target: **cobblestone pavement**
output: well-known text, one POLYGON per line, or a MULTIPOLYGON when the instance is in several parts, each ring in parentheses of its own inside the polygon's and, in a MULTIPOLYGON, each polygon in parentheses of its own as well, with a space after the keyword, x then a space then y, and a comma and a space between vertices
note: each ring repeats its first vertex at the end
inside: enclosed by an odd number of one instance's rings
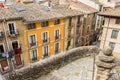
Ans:
POLYGON ((93 58, 92 57, 89 57, 85 58, 79 59, 71 63, 70 63, 67 65, 57 70, 52 71, 52 72, 47 75, 42 76, 38 79, 36 80, 92 80, 93 66, 93 58))

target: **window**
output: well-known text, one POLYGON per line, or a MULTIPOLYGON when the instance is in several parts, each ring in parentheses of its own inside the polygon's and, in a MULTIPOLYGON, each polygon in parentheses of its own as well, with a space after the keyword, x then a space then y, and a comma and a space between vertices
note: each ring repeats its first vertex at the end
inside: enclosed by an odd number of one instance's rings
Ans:
POLYGON ((111 38, 117 38, 118 34, 119 31, 115 30, 113 30, 112 33, 111 38))
POLYGON ((99 11, 102 11, 102 5, 99 6, 99 11))
POLYGON ((58 20, 55 20, 54 25, 60 24, 60 19, 56 19, 58 20))
POLYGON ((14 41, 13 43, 12 41, 12 46, 13 50, 18 48, 18 44, 19 46, 18 41, 14 41))
POLYGON ((55 30, 55 40, 60 38, 59 30, 55 30))
POLYGON ((15 23, 10 23, 8 24, 9 28, 9 32, 11 35, 18 34, 15 28, 15 23))
POLYGON ((49 54, 49 47, 48 46, 44 46, 43 49, 43 54, 44 52, 43 57, 47 57, 49 54))
POLYGON ((78 19, 77 24, 81 23, 80 22, 80 16, 78 16, 78 19))
POLYGON ((48 32, 44 32, 43 31, 42 36, 43 43, 48 42, 48 32))
POLYGON ((35 29, 36 28, 35 23, 31 23, 29 24, 28 25, 28 30, 33 29, 35 29))
POLYGON ((43 23, 42 21, 42 27, 47 27, 48 25, 48 21, 44 21, 43 23))
POLYGON ((37 50, 35 49, 36 50, 31 50, 31 60, 33 61, 37 60, 37 50))
POLYGON ((0 38, 3 38, 4 36, 4 35, 3 31, 0 31, 0 38))
POLYGON ((116 24, 120 24, 120 19, 117 18, 116 20, 116 24))
POLYGON ((5 51, 3 45, 0 45, 0 53, 4 53, 5 51))
POLYGON ((73 25, 72 24, 72 17, 70 17, 69 20, 69 26, 73 25))
POLYGON ((21 55, 15 55, 15 62, 16 66, 18 66, 22 65, 22 62, 21 55))
POLYGON ((106 16, 105 18, 104 16, 102 23, 103 26, 105 23, 106 16))
POLYGON ((55 53, 58 53, 59 51, 59 43, 56 43, 55 46, 55 53))
POLYGON ((115 47, 115 43, 111 42, 110 41, 109 45, 112 49, 113 48, 115 47))
POLYGON ((29 35, 29 42, 31 47, 36 45, 36 36, 35 35, 31 35, 30 37, 29 35))

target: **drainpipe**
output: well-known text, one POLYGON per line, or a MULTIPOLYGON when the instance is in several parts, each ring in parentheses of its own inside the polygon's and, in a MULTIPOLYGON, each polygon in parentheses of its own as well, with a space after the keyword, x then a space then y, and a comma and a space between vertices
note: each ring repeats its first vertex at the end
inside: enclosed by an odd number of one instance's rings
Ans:
POLYGON ((3 28, 5 35, 4 33, 5 37, 5 43, 6 41, 8 52, 10 49, 8 41, 7 36, 7 35, 5 27, 5 20, 3 20, 3 28))
POLYGON ((104 42, 103 47, 104 48, 105 48, 105 44, 107 36, 109 24, 110 22, 110 18, 112 17, 109 16, 108 26, 107 29, 104 42))
POLYGON ((64 32, 63 39, 63 51, 66 51, 65 46, 66 41, 65 43, 66 39, 65 35, 66 33, 66 28, 65 30, 66 25, 65 24, 66 18, 62 18, 64 19, 64 27, 63 25, 64 29, 64 30, 63 34, 64 32))

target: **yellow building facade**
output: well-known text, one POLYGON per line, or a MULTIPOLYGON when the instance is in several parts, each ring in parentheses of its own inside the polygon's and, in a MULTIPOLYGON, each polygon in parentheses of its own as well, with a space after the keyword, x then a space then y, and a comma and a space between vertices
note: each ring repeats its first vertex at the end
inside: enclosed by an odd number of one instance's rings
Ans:
POLYGON ((24 25, 24 31, 25 29, 24 34, 25 43, 26 47, 27 47, 25 53, 26 51, 26 55, 22 57, 24 57, 24 62, 25 60, 26 65, 30 63, 44 58, 50 56, 55 55, 55 54, 63 51, 64 49, 64 19, 55 19, 57 20, 52 20, 40 22, 25 24, 24 25), (31 29, 27 27, 29 27, 30 26, 28 25, 33 26, 34 24, 34 29, 32 26, 31 29), (27 57, 29 58, 26 58, 27 57))

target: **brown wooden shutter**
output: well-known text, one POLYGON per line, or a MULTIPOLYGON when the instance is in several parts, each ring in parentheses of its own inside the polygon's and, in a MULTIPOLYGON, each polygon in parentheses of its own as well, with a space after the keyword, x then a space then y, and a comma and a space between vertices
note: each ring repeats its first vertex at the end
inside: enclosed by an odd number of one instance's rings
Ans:
POLYGON ((3 71, 4 71, 4 67, 8 66, 8 64, 7 59, 4 59, 0 61, 1 66, 3 71))
POLYGON ((21 57, 19 54, 17 55, 15 55, 16 66, 17 65, 21 65, 22 64, 21 57))

